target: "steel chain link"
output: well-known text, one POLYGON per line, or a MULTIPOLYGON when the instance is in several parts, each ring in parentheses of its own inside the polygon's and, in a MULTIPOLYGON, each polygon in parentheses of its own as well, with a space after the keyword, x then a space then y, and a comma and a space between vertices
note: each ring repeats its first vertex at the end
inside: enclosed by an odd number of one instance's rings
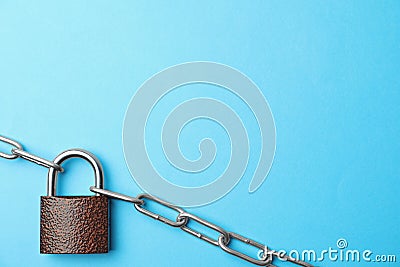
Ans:
POLYGON ((23 149, 22 145, 16 141, 0 135, 0 141, 6 144, 13 146, 14 148, 11 149, 11 153, 4 152, 0 152, 0 157, 11 160, 19 158, 19 157, 39 165, 48 168, 53 168, 58 171, 62 172, 64 171, 62 167, 52 161, 42 158, 33 154, 29 153, 23 149))

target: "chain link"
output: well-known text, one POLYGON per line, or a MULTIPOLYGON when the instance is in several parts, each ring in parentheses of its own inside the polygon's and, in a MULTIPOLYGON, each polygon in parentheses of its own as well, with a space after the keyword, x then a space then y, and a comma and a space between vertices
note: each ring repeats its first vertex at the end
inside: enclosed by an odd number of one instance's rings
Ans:
POLYGON ((150 200, 163 206, 178 212, 178 215, 175 221, 173 221, 165 217, 150 211, 144 208, 146 201, 142 204, 136 204, 134 205, 137 210, 143 214, 144 214, 154 219, 162 222, 170 226, 175 227, 182 227, 187 224, 187 220, 186 218, 182 218, 178 217, 185 211, 183 209, 175 206, 167 202, 155 197, 148 194, 141 194, 136 197, 136 198, 141 200, 145 199, 150 200))
POLYGON ((253 240, 244 237, 238 234, 231 232, 228 233, 228 234, 230 238, 233 238, 240 241, 244 243, 260 249, 262 254, 262 258, 260 259, 253 258, 239 251, 233 249, 228 246, 230 242, 226 240, 223 236, 219 236, 218 243, 222 250, 223 250, 228 253, 243 259, 257 265, 264 266, 268 266, 272 263, 273 257, 269 253, 269 251, 267 247, 253 240))
MULTIPOLYGON (((186 218, 188 222, 189 221, 192 220, 201 224, 211 229, 220 233, 220 237, 225 240, 225 242, 229 243, 230 241, 230 237, 227 231, 226 231, 222 228, 208 221, 190 213, 184 212, 180 214, 179 214, 178 218, 186 218)), ((219 246, 219 244, 218 239, 213 239, 210 237, 187 226, 187 224, 181 227, 182 230, 192 235, 213 245, 218 246, 219 246)))
POLYGON ((140 199, 133 197, 128 196, 123 194, 107 190, 95 187, 96 186, 91 186, 90 189, 90 191, 94 192, 94 193, 106 196, 110 198, 121 200, 132 203, 137 204, 144 204, 144 201, 140 199))
POLYGON ((48 168, 53 168, 58 171, 62 172, 64 171, 62 167, 60 165, 56 164, 52 161, 50 161, 30 153, 29 153, 23 149, 22 145, 16 141, 6 137, 0 135, 0 141, 14 147, 11 149, 11 153, 8 153, 0 152, 0 157, 11 160, 14 159, 19 158, 19 157, 39 165, 48 168))
MULTIPOLYGON (((12 146, 17 149, 22 149, 22 145, 17 142, 13 140, 0 135, 0 141, 7 144, 12 146)), ((18 155, 14 154, 15 153, 8 153, 0 152, 0 157, 11 160, 14 159, 18 158, 18 155)), ((12 150, 10 151, 12 152, 12 150)))

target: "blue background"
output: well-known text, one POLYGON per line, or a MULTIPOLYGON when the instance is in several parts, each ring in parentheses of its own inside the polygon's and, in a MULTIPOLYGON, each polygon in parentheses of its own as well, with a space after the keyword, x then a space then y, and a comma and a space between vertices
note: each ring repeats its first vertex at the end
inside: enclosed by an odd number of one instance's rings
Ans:
MULTIPOLYGON (((166 3, 162 1, 18 1, 0 0, 0 133, 22 142, 27 150, 47 158, 54 158, 59 152, 72 147, 82 147, 98 155, 104 165, 107 188, 129 194, 136 194, 141 191, 130 176, 124 160, 121 137, 125 110, 137 88, 153 74, 169 66, 188 61, 203 60, 219 62, 238 69, 250 77, 262 90, 274 114, 277 132, 277 148, 274 163, 266 182, 252 195, 247 190, 252 174, 247 174, 233 191, 215 203, 189 210, 229 229, 257 239, 276 249, 313 249, 319 251, 336 246, 336 239, 346 238, 350 249, 370 249, 376 254, 395 254, 400 262, 399 200, 400 154, 400 1, 254 1, 250 3, 223 1, 186 1, 166 3)), ((112 252, 102 255, 69 255, 55 256, 39 254, 39 196, 46 194, 46 170, 21 160, 9 161, 0 158, 1 183, 0 266, 180 266, 186 263, 191 266, 248 266, 250 265, 186 234, 140 215, 128 203, 112 202, 112 252)), ((80 161, 71 161, 65 165, 68 171, 61 179, 59 192, 65 194, 87 194, 87 187, 93 183, 90 167, 80 161)), ((364 266, 366 263, 347 263, 324 260, 319 266, 364 266)), ((398 263, 386 264, 371 263, 370 266, 398 266, 398 263)), ((2 151, 10 147, 1 145, 2 151)))

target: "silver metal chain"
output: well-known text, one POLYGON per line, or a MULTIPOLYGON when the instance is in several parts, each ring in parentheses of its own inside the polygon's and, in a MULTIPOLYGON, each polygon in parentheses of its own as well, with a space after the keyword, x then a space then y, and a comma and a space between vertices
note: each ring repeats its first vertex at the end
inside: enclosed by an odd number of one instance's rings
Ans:
POLYGON ((122 194, 92 186, 90 189, 93 192, 112 198, 122 200, 133 203, 135 207, 139 212, 173 227, 179 228, 188 233, 215 246, 219 247, 224 251, 256 265, 263 266, 276 267, 273 263, 274 259, 278 258, 282 261, 287 261, 305 267, 313 267, 313 265, 299 260, 274 250, 269 249, 266 245, 261 244, 253 240, 233 232, 230 232, 219 226, 193 214, 185 211, 184 209, 149 194, 140 194, 135 197, 127 196, 122 194), (261 258, 252 257, 230 247, 229 245, 232 238, 259 249, 261 252, 257 254, 261 258), (174 221, 154 212, 146 209, 146 202, 151 201, 176 212, 177 214, 174 221), (190 221, 194 221, 206 227, 219 233, 219 237, 214 239, 203 233, 190 228, 188 225, 190 221))
POLYGON ((0 141, 7 144, 12 146, 13 148, 9 151, 12 153, 2 152, 0 150, 0 157, 11 160, 19 158, 19 157, 39 165, 48 168, 53 168, 58 171, 62 172, 64 171, 62 167, 49 160, 40 157, 33 154, 29 153, 23 149, 22 145, 16 141, 6 137, 0 135, 0 141))
MULTIPOLYGON (((156 197, 148 194, 140 194, 134 197, 103 189, 92 186, 90 189, 94 193, 106 196, 110 198, 126 201, 134 204, 137 211, 156 220, 160 221, 169 226, 182 229, 184 231, 210 244, 221 248, 223 251, 233 255, 256 265, 272 267, 276 267, 273 263, 277 257, 282 261, 287 261, 305 267, 313 267, 313 265, 294 258, 275 250, 269 249, 267 246, 233 232, 228 231, 221 227, 205 219, 188 212, 183 209, 156 197), (173 221, 155 212, 149 210, 145 207, 147 202, 153 202, 176 212, 176 217, 173 221), (230 248, 231 239, 235 239, 243 243, 261 250, 256 257, 252 257, 231 247, 230 248), (190 221, 196 222, 214 231, 219 233, 219 237, 215 239, 199 231, 195 230, 188 225, 190 221)), ((47 168, 52 168, 62 172, 63 168, 52 161, 47 160, 25 151, 20 143, 0 135, 0 141, 12 146, 11 153, 4 152, 0 152, 0 157, 11 160, 19 157, 47 168)))

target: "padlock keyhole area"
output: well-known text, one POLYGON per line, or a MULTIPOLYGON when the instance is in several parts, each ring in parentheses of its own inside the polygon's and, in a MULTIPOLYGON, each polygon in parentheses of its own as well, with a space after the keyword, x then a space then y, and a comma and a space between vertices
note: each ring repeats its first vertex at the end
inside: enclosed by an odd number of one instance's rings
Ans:
POLYGON ((71 158, 63 163, 62 166, 64 169, 64 173, 58 173, 57 183, 56 190, 56 195, 61 196, 89 196, 94 195, 89 189, 89 187, 94 185, 95 178, 93 170, 91 166, 85 161, 81 159, 77 158, 71 158))

